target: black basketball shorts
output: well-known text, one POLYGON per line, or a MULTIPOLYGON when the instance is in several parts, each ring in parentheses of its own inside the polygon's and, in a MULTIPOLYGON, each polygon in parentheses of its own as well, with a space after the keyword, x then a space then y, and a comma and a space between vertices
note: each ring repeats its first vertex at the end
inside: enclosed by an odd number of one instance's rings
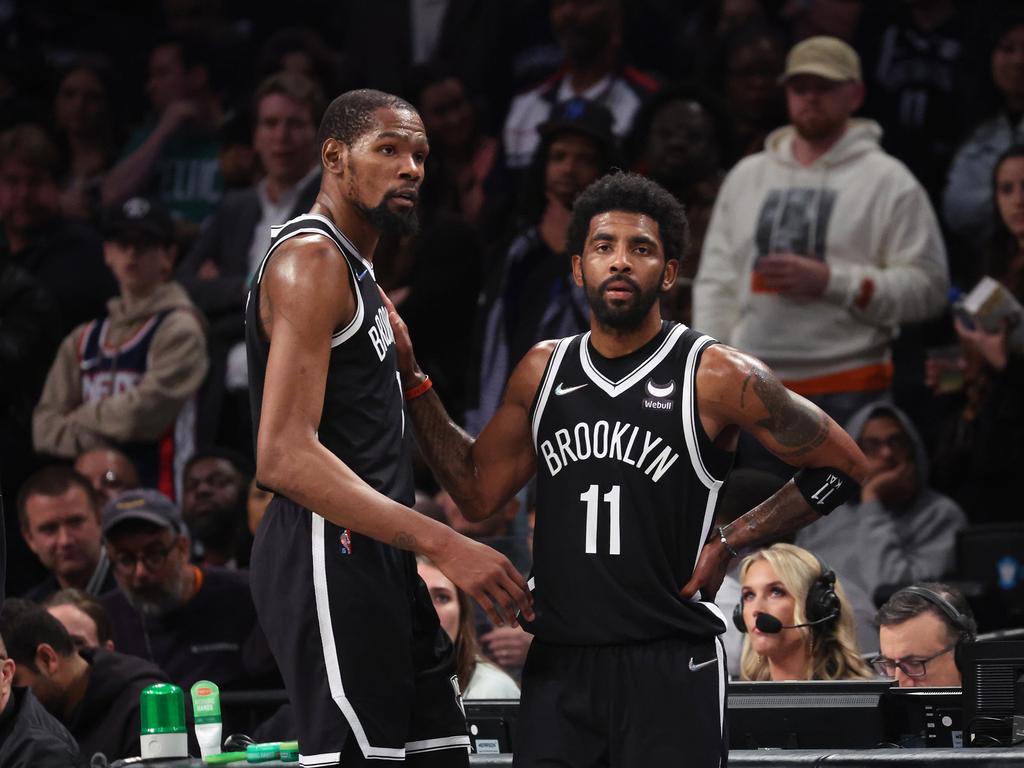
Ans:
POLYGON ((606 646, 566 646, 534 640, 525 663, 514 759, 516 768, 591 768, 604 765, 613 768, 664 768, 672 765, 687 768, 719 768, 727 764, 728 749, 725 728, 725 705, 727 674, 724 650, 719 640, 689 641, 673 638, 641 644, 606 646))
POLYGON ((459 695, 452 646, 440 625, 426 588, 418 576, 413 555, 341 528, 280 496, 274 496, 256 534, 251 561, 251 586, 260 623, 279 667, 294 711, 302 766, 382 765, 407 759, 416 765, 467 766, 469 741, 459 695))

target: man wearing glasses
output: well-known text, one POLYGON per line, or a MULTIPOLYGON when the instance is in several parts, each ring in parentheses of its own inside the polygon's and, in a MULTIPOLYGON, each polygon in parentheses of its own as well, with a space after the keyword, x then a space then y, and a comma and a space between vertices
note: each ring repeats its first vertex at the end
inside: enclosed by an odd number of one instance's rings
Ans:
POLYGON ((870 466, 870 479, 862 487, 859 501, 852 501, 797 533, 797 545, 816 553, 848 581, 855 583, 878 603, 889 595, 892 587, 945 576, 954 566, 956 532, 967 525, 966 516, 956 502, 932 489, 929 484, 927 455, 923 442, 907 415, 887 401, 877 401, 856 412, 845 426, 847 432, 856 439, 870 466), (876 590, 884 593, 880 600, 876 595, 876 590))
POLYGON ((166 672, 172 681, 187 690, 198 679, 213 679, 226 688, 252 685, 251 673, 273 672, 272 662, 258 650, 266 647, 258 626, 246 573, 209 566, 197 567, 190 563, 190 539, 177 505, 157 491, 140 489, 122 493, 104 508, 102 526, 107 548, 119 589, 100 598, 112 623, 114 644, 118 651, 150 659, 166 672))
POLYGON ((976 635, 976 624, 972 613, 962 594, 946 585, 938 583, 925 583, 896 592, 882 607, 875 618, 879 628, 880 654, 871 661, 878 673, 895 679, 900 687, 961 686, 961 671, 958 667, 956 649, 959 644, 973 642, 976 635))

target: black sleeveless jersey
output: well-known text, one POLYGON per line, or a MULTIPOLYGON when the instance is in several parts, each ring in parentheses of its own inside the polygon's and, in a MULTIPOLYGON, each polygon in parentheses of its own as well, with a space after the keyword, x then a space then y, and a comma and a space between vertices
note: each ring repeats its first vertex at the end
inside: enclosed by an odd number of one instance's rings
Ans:
POLYGON ((530 413, 537 464, 537 501, 532 582, 536 620, 527 626, 540 639, 553 643, 597 645, 643 642, 673 636, 700 639, 714 637, 726 628, 721 614, 712 603, 681 599, 679 591, 691 576, 699 551, 710 533, 719 491, 732 462, 732 454, 713 445, 703 429, 696 407, 695 376, 702 353, 714 340, 682 325, 666 322, 654 340, 625 358, 605 360, 590 346, 590 332, 559 341, 544 373, 530 413))
POLYGON ((372 265, 362 258, 352 243, 328 218, 315 214, 305 214, 273 229, 271 244, 250 288, 246 309, 246 338, 250 399, 253 418, 254 435, 258 434, 264 381, 270 345, 259 321, 260 284, 268 261, 280 245, 291 237, 314 233, 329 238, 344 255, 355 287, 356 311, 351 323, 333 335, 323 408, 318 434, 319 441, 374 489, 408 506, 414 502, 414 491, 411 460, 411 430, 406 429, 404 398, 398 371, 394 337, 376 284, 372 265))

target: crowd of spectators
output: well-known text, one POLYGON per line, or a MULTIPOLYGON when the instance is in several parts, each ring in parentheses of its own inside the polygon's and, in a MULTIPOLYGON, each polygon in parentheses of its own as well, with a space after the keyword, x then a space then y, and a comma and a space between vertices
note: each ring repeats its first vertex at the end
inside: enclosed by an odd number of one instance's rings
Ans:
MULTIPOLYGON (((7 516, 7 593, 28 598, 4 610, 0 716, 9 698, 41 723, 49 713, 63 724, 50 748, 124 749, 95 739, 91 710, 128 685, 166 678, 184 686, 204 676, 230 687, 274 687, 276 671, 255 618, 245 568, 267 495, 255 486, 243 323, 248 284, 276 226, 311 207, 320 183, 317 126, 329 99, 350 88, 373 87, 398 93, 419 108, 431 143, 417 235, 383 237, 374 257, 376 276, 407 322, 420 360, 452 414, 474 433, 494 414, 511 368, 535 342, 588 329, 590 309, 571 277, 566 230, 575 197, 608 170, 624 167, 655 178, 685 204, 692 234, 677 286, 662 302, 663 313, 763 359, 795 391, 818 403, 855 438, 878 472, 853 501, 786 542, 733 565, 720 597, 751 625, 760 604, 787 595, 786 621, 802 621, 808 586, 829 569, 844 607, 831 643, 778 646, 778 638, 731 633, 732 674, 757 679, 871 675, 859 654, 880 650, 873 612, 881 605, 883 663, 940 650, 944 635, 918 654, 906 627, 944 618, 896 589, 956 574, 955 533, 966 525, 1017 520, 1013 478, 1024 460, 1024 350, 1010 344, 1011 326, 985 327, 956 312, 954 300, 987 275, 1024 302, 1024 9, 1012 2, 780 0, 599 0, 300 2, 248 7, 212 2, 88 6, 59 0, 41 5, 18 2, 0 24, 0 369, 0 483, 17 512, 7 516)), ((429 590, 460 652, 460 679, 470 689, 511 691, 531 640, 521 629, 494 627, 428 562, 429 590)), ((523 570, 529 568, 529 496, 475 530, 420 465, 417 508, 503 550, 523 570)), ((743 440, 718 518, 726 523, 769 496, 793 470, 743 440)), ((107 738, 135 727, 129 712, 107 738)))

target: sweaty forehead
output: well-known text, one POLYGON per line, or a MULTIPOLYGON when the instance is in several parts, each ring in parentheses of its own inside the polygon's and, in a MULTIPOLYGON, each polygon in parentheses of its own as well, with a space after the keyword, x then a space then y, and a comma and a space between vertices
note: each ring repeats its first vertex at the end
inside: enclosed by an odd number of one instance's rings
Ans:
POLYGON ((401 107, 382 107, 375 110, 376 124, 366 134, 372 139, 384 132, 394 132, 402 134, 407 134, 409 139, 426 140, 426 133, 423 123, 418 113, 414 110, 401 107))
POLYGON ((656 220, 645 214, 625 211, 609 211, 592 216, 588 236, 588 240, 599 234, 606 235, 613 235, 618 238, 627 238, 637 236, 646 236, 661 243, 659 226, 656 220))

